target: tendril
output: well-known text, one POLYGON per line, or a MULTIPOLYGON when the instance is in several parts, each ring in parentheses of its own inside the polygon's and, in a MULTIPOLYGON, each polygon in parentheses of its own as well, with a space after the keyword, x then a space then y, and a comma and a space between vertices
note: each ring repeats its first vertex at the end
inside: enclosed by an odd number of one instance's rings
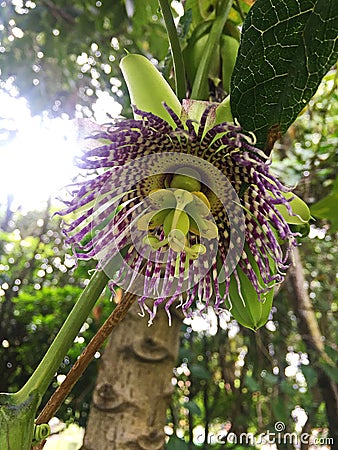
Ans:
POLYGON ((49 424, 45 423, 44 424, 34 425, 34 429, 33 434, 32 444, 35 445, 41 441, 47 438, 51 433, 50 427, 49 424))

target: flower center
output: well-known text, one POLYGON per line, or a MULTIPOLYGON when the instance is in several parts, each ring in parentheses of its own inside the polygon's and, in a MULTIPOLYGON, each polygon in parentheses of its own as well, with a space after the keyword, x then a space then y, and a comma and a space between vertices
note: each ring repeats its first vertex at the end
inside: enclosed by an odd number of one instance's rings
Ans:
MULTIPOLYGON (((218 237, 218 230, 213 221, 208 218, 210 215, 210 204, 206 196, 201 190, 201 183, 198 179, 198 174, 190 168, 191 176, 176 173, 171 179, 166 182, 167 188, 154 190, 149 193, 149 198, 151 202, 151 211, 142 215, 137 222, 138 229, 144 231, 153 232, 154 234, 148 233, 143 242, 147 244, 154 250, 158 250, 162 248, 169 248, 178 253, 184 252, 189 259, 195 259, 206 252, 206 247, 200 243, 196 243, 196 237, 192 243, 192 236, 201 237, 210 240, 218 237), (157 236, 161 235, 161 239, 157 236)), ((188 170, 184 168, 185 174, 188 170)))
POLYGON ((184 189, 190 192, 197 192, 201 190, 201 186, 200 177, 197 171, 189 167, 185 167, 178 171, 174 175, 169 183, 171 188, 177 188, 184 189))

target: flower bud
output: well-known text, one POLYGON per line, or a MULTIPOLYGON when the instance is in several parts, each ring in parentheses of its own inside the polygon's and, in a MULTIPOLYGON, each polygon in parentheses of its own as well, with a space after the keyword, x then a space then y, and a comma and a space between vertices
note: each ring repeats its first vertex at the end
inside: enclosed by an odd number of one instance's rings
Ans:
POLYGON ((132 104, 145 111, 149 111, 165 120, 174 127, 175 123, 163 106, 164 101, 179 117, 181 112, 181 106, 179 101, 170 86, 160 73, 148 59, 141 55, 135 54, 129 54, 121 60, 120 67, 127 85, 132 104))
POLYGON ((239 47, 239 42, 234 37, 227 35, 222 35, 221 40, 221 47, 222 69, 222 78, 223 88, 225 92, 230 93, 230 82, 232 74, 235 64, 239 47))

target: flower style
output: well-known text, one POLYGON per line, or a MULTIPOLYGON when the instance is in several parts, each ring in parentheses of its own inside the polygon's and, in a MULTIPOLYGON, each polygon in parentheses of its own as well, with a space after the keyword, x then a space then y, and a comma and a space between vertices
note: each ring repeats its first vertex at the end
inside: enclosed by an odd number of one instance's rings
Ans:
POLYGON ((201 305, 205 308, 212 302, 217 311, 223 303, 243 325, 256 329, 266 323, 271 307, 274 285, 283 280, 287 266, 286 262, 289 250, 296 242, 295 236, 282 214, 293 217, 288 191, 271 172, 267 158, 242 131, 239 125, 225 122, 214 125, 215 105, 205 105, 199 123, 189 118, 189 111, 194 101, 185 101, 181 118, 168 106, 164 104, 166 118, 134 108, 135 119, 120 120, 110 126, 104 127, 91 137, 98 145, 85 152, 78 162, 80 168, 100 171, 94 178, 73 186, 70 199, 61 213, 62 217, 76 212, 76 219, 64 226, 64 231, 78 259, 98 258, 100 267, 109 275, 111 287, 120 286, 137 294, 142 311, 149 311, 151 323, 159 305, 163 303, 170 318, 169 308, 174 302, 179 303, 186 315, 190 314, 194 306, 201 305))

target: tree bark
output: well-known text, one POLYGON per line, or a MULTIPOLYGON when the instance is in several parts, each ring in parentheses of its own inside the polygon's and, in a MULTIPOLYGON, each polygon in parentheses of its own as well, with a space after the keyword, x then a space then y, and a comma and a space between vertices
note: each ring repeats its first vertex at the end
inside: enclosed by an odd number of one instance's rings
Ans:
POLYGON ((172 326, 168 326, 168 317, 164 310, 159 310, 152 326, 148 328, 147 317, 142 318, 138 316, 139 309, 137 303, 132 307, 124 321, 113 332, 107 344, 101 361, 82 450, 157 450, 164 449, 165 440, 164 431, 167 410, 173 389, 171 383, 172 371, 178 354, 181 319, 172 314, 172 326))
POLYGON ((326 406, 326 410, 329 426, 329 435, 338 446, 338 389, 337 385, 324 371, 321 366, 319 359, 321 358, 325 361, 329 360, 328 356, 325 352, 323 337, 311 303, 305 283, 305 278, 299 250, 296 247, 293 252, 293 265, 289 271, 287 286, 290 294, 289 298, 298 321, 298 328, 309 355, 313 368, 316 370, 318 378, 318 386, 326 406))

